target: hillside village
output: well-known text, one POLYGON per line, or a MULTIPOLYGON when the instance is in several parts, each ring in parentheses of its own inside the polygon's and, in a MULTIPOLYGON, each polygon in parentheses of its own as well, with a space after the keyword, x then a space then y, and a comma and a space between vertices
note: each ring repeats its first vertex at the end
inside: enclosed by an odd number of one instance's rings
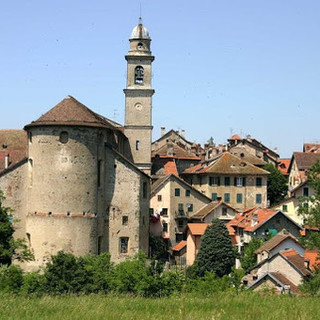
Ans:
MULTIPOLYGON (((300 238, 318 230, 305 225, 304 217, 298 214, 301 197, 313 196, 314 191, 307 179, 307 172, 320 157, 320 144, 305 143, 300 150, 293 152, 291 159, 282 159, 276 150, 272 150, 254 137, 235 134, 226 141, 216 145, 211 138, 204 146, 187 140, 186 132, 161 127, 161 137, 152 142, 152 97, 154 93, 151 82, 153 56, 151 50, 151 39, 148 31, 141 21, 131 32, 129 52, 125 57, 127 64, 127 84, 125 90, 125 119, 124 126, 96 113, 70 95, 66 97, 37 119, 26 125, 23 130, 9 129, 0 130, 0 188, 6 197, 5 205, 13 209, 13 220, 16 238, 24 238, 35 259, 22 265, 25 270, 33 270, 46 264, 52 255, 61 250, 80 256, 90 253, 95 254, 109 251, 113 262, 119 262, 141 251, 150 255, 149 236, 161 239, 167 246, 167 266, 178 266, 182 268, 193 265, 201 244, 201 239, 212 220, 217 218, 225 224, 232 242, 241 256, 253 237, 267 241, 256 251, 257 263, 247 273, 243 280, 245 285, 256 290, 267 287, 273 288, 280 293, 289 292, 295 294, 299 292, 298 286, 311 275, 317 262, 318 251, 307 249, 299 242, 300 238), (268 177, 270 173, 265 167, 268 163, 277 168, 287 180, 288 192, 280 203, 270 203, 268 196, 268 177)), ((240 259, 236 259, 236 267, 241 267, 240 259)))

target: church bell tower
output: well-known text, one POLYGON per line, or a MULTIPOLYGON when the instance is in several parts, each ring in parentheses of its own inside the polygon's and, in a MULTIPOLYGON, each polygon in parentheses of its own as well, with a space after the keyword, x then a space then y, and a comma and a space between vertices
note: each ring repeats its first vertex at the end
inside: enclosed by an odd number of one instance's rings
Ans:
POLYGON ((137 167, 149 175, 151 172, 151 154, 152 132, 152 98, 154 91, 151 86, 152 68, 152 63, 154 59, 150 50, 151 39, 147 30, 143 25, 140 17, 139 23, 132 31, 130 39, 130 48, 128 53, 125 57, 127 64, 127 86, 124 90, 125 96, 125 134, 129 140, 133 160, 137 167))

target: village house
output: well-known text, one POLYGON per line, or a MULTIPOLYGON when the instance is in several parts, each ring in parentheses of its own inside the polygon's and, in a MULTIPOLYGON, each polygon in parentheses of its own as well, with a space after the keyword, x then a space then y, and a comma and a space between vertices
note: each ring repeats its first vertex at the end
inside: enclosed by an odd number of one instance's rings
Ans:
POLYGON ((294 236, 285 230, 283 230, 263 244, 260 248, 255 251, 257 255, 257 264, 249 270, 249 272, 243 279, 243 283, 254 290, 269 289, 276 290, 277 293, 290 293, 295 294, 299 293, 298 286, 302 283, 305 278, 309 277, 312 273, 310 261, 305 254, 305 249, 297 240, 294 236))
POLYGON ((267 177, 269 172, 255 166, 228 152, 225 152, 207 161, 204 161, 197 165, 186 170, 182 173, 182 177, 190 184, 194 186, 198 190, 209 197, 215 202, 219 197, 227 204, 240 211, 250 207, 258 206, 267 207, 267 177))
POLYGON ((246 245, 254 238, 260 238, 265 240, 269 234, 275 235, 283 229, 288 230, 293 236, 298 237, 300 236, 300 231, 302 228, 293 220, 281 211, 259 208, 252 208, 239 215, 234 219, 227 223, 228 227, 234 230, 234 239, 233 241, 238 248, 238 252, 243 252, 246 245))
POLYGON ((196 189, 174 174, 170 174, 170 175, 160 178, 151 185, 151 198, 150 202, 151 214, 150 233, 155 236, 161 236, 168 242, 169 246, 173 246, 183 240, 183 233, 189 218, 197 211, 211 202, 210 198, 196 190, 196 189))

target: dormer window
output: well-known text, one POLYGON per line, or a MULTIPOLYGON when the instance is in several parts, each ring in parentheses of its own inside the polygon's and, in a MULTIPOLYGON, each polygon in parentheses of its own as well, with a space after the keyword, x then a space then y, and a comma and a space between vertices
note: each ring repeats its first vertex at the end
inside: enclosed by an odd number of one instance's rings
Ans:
POLYGON ((144 80, 144 70, 142 66, 137 66, 135 69, 135 83, 138 84, 143 84, 144 80))

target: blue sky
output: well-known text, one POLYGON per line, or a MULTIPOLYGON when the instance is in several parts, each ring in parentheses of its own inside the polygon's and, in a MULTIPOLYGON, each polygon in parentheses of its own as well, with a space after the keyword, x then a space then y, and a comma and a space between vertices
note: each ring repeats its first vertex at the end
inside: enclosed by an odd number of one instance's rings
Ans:
POLYGON ((142 9, 143 23, 148 28, 152 41, 152 51, 156 58, 153 64, 153 87, 156 91, 153 101, 153 139, 159 138, 161 125, 171 129, 185 129, 188 140, 203 143, 212 136, 216 143, 224 143, 234 132, 243 135, 249 134, 271 148, 277 147, 281 157, 290 157, 293 151, 301 151, 303 142, 320 142, 319 122, 320 110, 320 17, 320 1, 283 0, 169 1, 144 0, 139 1, 65 0, 15 0, 2 3, 0 13, 0 88, 0 128, 21 128, 47 111, 69 94, 97 112, 121 123, 124 121, 124 95, 122 90, 126 84, 126 62, 124 58, 129 46, 128 39, 132 29, 138 22, 140 2, 142 9))

